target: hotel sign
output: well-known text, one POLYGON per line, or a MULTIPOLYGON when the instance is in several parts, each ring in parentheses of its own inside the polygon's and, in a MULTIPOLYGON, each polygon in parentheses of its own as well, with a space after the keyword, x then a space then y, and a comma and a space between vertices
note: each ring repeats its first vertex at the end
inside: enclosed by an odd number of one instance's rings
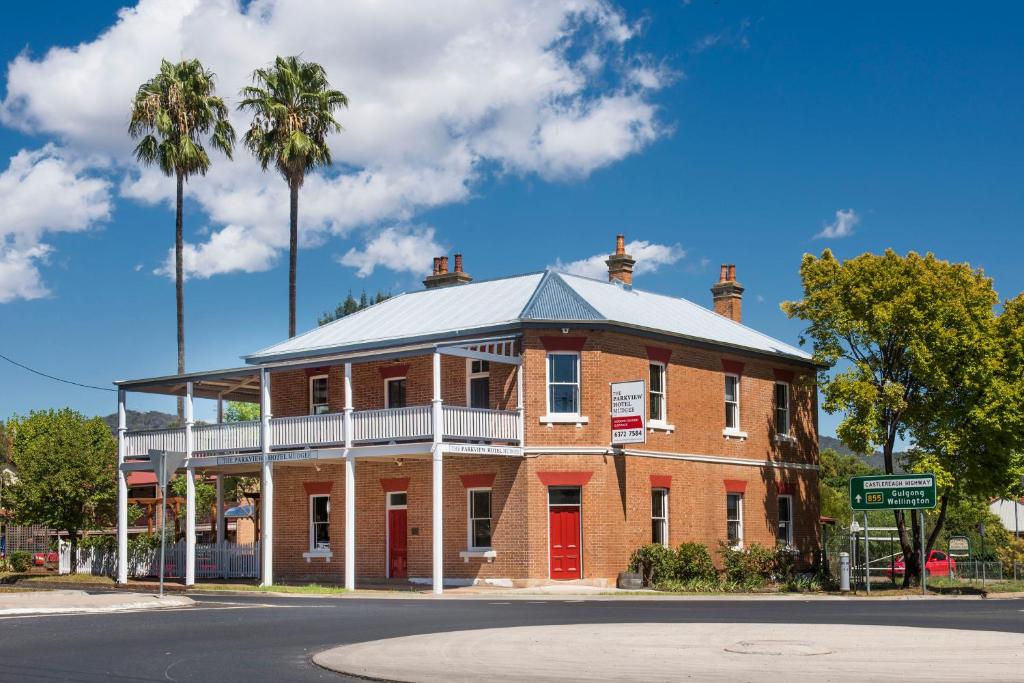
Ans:
POLYGON ((611 383, 611 441, 612 445, 639 443, 646 443, 646 413, 645 409, 646 399, 646 389, 644 380, 617 382, 611 383))
MULTIPOLYGON (((196 459, 201 462, 209 461, 219 466, 246 464, 262 464, 265 456, 261 453, 233 455, 196 459)), ((320 450, 301 450, 300 451, 278 452, 271 453, 266 456, 267 462, 283 462, 319 459, 320 450)))
POLYGON ((909 509, 931 509, 936 507, 936 486, 934 473, 924 474, 850 477, 850 501, 851 509, 857 511, 909 509))
POLYGON ((494 456, 504 456, 519 457, 523 455, 523 449, 518 447, 469 444, 450 444, 444 446, 444 451, 448 453, 459 454, 494 456))

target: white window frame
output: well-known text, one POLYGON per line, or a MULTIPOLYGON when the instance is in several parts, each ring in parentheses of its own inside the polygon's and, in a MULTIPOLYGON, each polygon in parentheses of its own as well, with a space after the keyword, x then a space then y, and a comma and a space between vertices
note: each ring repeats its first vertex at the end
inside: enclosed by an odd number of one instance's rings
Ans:
POLYGON ((329 389, 330 383, 328 374, 317 374, 309 377, 308 385, 309 395, 309 414, 312 415, 324 414, 330 412, 329 399, 329 389), (317 380, 325 380, 325 382, 328 402, 319 404, 314 403, 314 385, 317 380), (323 413, 317 413, 315 407, 319 405, 324 406, 325 409, 323 413))
POLYGON ((777 522, 776 538, 778 542, 778 528, 782 523, 781 514, 779 514, 781 508, 778 505, 778 501, 784 498, 788 500, 789 519, 786 520, 787 526, 787 537, 784 542, 789 546, 793 546, 794 532, 794 496, 790 494, 779 494, 777 497, 777 513, 778 517, 777 522))
POLYGON ((663 425, 667 423, 667 365, 661 361, 649 360, 649 375, 648 390, 650 394, 657 394, 661 396, 661 415, 657 416, 650 415, 650 399, 648 399, 648 410, 649 424, 663 425), (650 370, 655 367, 659 369, 661 384, 661 391, 653 391, 653 383, 650 379, 650 370))
POLYGON ((389 409, 393 407, 390 404, 390 400, 389 383, 397 381, 406 381, 406 392, 408 392, 408 387, 407 376, 403 376, 389 377, 384 379, 384 400, 385 408, 389 409))
POLYGON ((744 539, 744 494, 736 492, 727 492, 727 504, 726 508, 727 516, 726 543, 730 542, 728 535, 728 526, 731 521, 728 516, 728 499, 732 496, 736 496, 738 501, 737 508, 737 538, 736 543, 730 546, 734 548, 742 548, 744 539))
POLYGON ((476 487, 467 489, 467 548, 471 551, 488 551, 493 550, 493 491, 492 487, 476 487), (488 519, 491 523, 491 544, 486 546, 478 546, 474 544, 473 522, 477 519, 488 519), (487 491, 490 497, 490 517, 473 517, 473 508, 472 503, 473 493, 482 491, 487 491))
MULTIPOLYGON (((581 414, 582 406, 582 378, 581 355, 578 351, 548 351, 545 356, 545 398, 546 414, 540 418, 541 422, 546 424, 561 423, 575 423, 578 427, 588 422, 588 418, 581 414), (551 410, 551 357, 556 355, 571 356, 575 357, 576 367, 577 411, 569 413, 556 413, 551 410)), ((569 385, 571 383, 559 382, 558 385, 569 385)))
POLYGON ((775 381, 773 397, 773 420, 777 438, 785 441, 795 440, 792 434, 792 392, 790 383, 781 381, 775 381), (785 411, 785 421, 786 431, 782 432, 778 430, 778 423, 779 407, 777 397, 778 387, 783 387, 785 391, 785 398, 786 402, 785 411))
POLYGON ((472 407, 472 394, 471 392, 472 380, 477 379, 482 379, 487 378, 489 382, 490 375, 489 362, 476 359, 466 358, 466 407, 472 407), (472 368, 474 362, 488 362, 488 369, 484 371, 473 372, 472 368))
MULTIPOLYGON (((669 534, 669 498, 670 494, 669 489, 662 487, 654 487, 651 489, 652 501, 652 531, 653 529, 653 520, 660 520, 662 525, 664 542, 662 543, 666 547, 670 547, 669 534), (658 494, 663 495, 663 517, 655 517, 653 513, 653 495, 658 494)), ((652 537, 652 543, 654 542, 652 537)))
POLYGON ((328 537, 330 534, 330 521, 331 509, 330 494, 310 494, 308 498, 308 544, 309 550, 302 555, 308 561, 312 558, 324 558, 329 561, 333 555, 329 540, 326 548, 318 548, 315 544, 315 525, 317 524, 314 520, 314 499, 323 498, 327 500, 327 515, 328 537))
POLYGON ((723 381, 723 404, 726 406, 733 406, 735 426, 729 428, 727 420, 723 430, 723 435, 727 437, 746 438, 747 434, 741 430, 741 375, 734 373, 725 373, 723 381), (727 397, 726 385, 730 378, 735 380, 735 401, 729 401, 727 397))

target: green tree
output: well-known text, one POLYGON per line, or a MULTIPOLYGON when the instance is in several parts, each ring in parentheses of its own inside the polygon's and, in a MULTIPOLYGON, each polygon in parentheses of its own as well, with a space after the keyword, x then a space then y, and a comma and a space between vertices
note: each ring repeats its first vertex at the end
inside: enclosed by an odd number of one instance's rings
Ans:
MULTIPOLYGON (((195 174, 204 175, 212 164, 202 141, 208 137, 210 145, 231 158, 236 134, 228 119, 228 110, 223 100, 215 95, 214 74, 206 69, 197 59, 172 63, 162 60, 158 74, 140 86, 133 100, 128 134, 134 139, 140 139, 135 149, 135 157, 144 165, 155 165, 166 175, 176 178, 175 251, 175 278, 176 288, 178 373, 184 373, 185 367, 183 244, 183 188, 186 181, 195 174)), ((178 398, 178 420, 184 420, 184 399, 178 398)))
POLYGON ((80 532, 108 526, 114 522, 117 499, 117 443, 101 418, 87 418, 75 411, 66 408, 58 411, 33 411, 26 417, 13 417, 6 427, 11 436, 13 461, 18 471, 18 479, 6 488, 4 506, 11 510, 18 523, 42 525, 67 532, 71 547, 71 572, 77 571, 77 547, 80 532))
POLYGON ((235 422, 256 421, 260 419, 260 407, 258 403, 230 401, 225 405, 224 418, 224 422, 235 422))
POLYGON ((252 123, 243 141, 265 170, 273 164, 288 184, 290 195, 289 314, 289 338, 296 335, 296 282, 298 235, 298 194, 307 173, 319 166, 332 164, 331 152, 327 140, 328 134, 343 130, 340 124, 334 117, 334 112, 348 105, 347 97, 339 90, 331 89, 324 68, 319 64, 303 60, 297 56, 278 57, 270 68, 256 69, 252 76, 254 85, 243 88, 239 109, 253 113, 252 123))
MULTIPOLYGON (((214 507, 216 496, 216 487, 200 475, 195 480, 195 496, 197 516, 206 514, 214 507)), ((172 495, 182 497, 187 497, 187 474, 176 474, 169 485, 172 495)), ((184 519, 187 509, 182 507, 179 511, 179 518, 184 519)))
POLYGON ((318 317, 318 325, 321 326, 342 318, 364 309, 382 302, 390 298, 391 294, 379 290, 371 300, 364 289, 357 301, 350 290, 346 298, 337 306, 333 312, 327 312, 318 317))
MULTIPOLYGON (((251 476, 226 476, 224 480, 224 490, 225 500, 242 503, 249 500, 253 507, 254 523, 257 538, 260 530, 259 504, 260 500, 260 478, 251 476)), ((225 422, 251 421, 260 419, 260 404, 231 401, 227 404, 224 416, 225 422)))
MULTIPOLYGON (((977 476, 976 453, 953 443, 968 444, 979 435, 975 426, 964 427, 957 417, 984 411, 992 385, 992 355, 998 333, 994 309, 997 299, 990 279, 966 264, 952 264, 929 255, 923 257, 911 252, 905 258, 888 249, 883 255, 865 254, 841 263, 826 249, 820 257, 805 255, 800 268, 805 298, 781 305, 788 316, 808 323, 800 342, 813 341, 815 360, 825 368, 818 375, 826 412, 844 414, 836 432, 846 445, 858 452, 882 451, 885 473, 894 473, 894 448, 898 439, 910 439, 925 447, 912 452, 906 466, 913 470, 934 469, 947 497, 956 481, 951 475, 954 471, 969 479, 977 476), (972 460, 971 467, 958 466, 951 459, 972 460), (957 390, 970 384, 970 391, 957 390)), ((914 583, 921 577, 915 550, 919 550, 916 516, 912 516, 909 531, 902 510, 894 515, 907 568, 905 583, 914 583)), ((1000 475, 958 482, 980 491, 1000 475)), ((987 458, 989 465, 999 467, 1000 458, 987 458)))

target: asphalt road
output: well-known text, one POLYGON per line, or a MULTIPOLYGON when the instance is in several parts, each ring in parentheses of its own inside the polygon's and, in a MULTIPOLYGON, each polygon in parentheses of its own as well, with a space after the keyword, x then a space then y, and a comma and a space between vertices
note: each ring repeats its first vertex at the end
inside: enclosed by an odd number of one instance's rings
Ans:
POLYGON ((862 624, 899 625, 1024 633, 1024 600, 895 600, 867 599, 848 601, 644 600, 521 600, 309 598, 279 598, 258 596, 197 596, 197 607, 173 610, 92 615, 60 615, 0 618, 0 681, 341 681, 343 677, 320 669, 309 660, 314 653, 336 645, 406 635, 444 631, 530 625, 637 622, 862 624))

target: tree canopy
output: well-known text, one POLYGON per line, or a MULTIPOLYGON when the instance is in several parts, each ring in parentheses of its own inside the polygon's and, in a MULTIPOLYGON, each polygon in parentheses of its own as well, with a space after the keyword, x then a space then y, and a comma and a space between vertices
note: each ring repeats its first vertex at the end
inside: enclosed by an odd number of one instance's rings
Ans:
POLYGON ((333 312, 326 312, 318 317, 318 325, 321 326, 342 318, 364 309, 382 302, 390 298, 392 294, 379 291, 371 298, 364 289, 358 299, 354 298, 351 289, 346 298, 337 306, 333 312))

